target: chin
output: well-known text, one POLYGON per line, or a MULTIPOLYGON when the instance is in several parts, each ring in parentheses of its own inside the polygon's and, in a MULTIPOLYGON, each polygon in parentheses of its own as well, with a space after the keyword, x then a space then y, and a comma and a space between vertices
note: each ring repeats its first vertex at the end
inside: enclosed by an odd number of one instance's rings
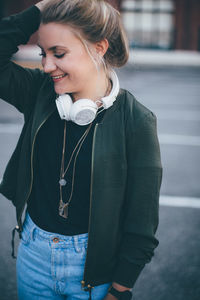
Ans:
POLYGON ((69 94, 73 92, 73 88, 66 88, 67 85, 63 84, 58 84, 60 83, 55 84, 54 82, 54 89, 57 94, 69 94))
POLYGON ((54 89, 57 94, 60 94, 69 93, 66 89, 59 87, 54 86, 54 89))

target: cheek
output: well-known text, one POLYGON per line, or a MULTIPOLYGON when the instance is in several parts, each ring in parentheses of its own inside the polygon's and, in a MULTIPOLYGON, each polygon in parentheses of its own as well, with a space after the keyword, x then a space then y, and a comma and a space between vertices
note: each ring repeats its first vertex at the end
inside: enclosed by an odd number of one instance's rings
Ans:
POLYGON ((73 62, 68 58, 70 57, 65 57, 67 58, 57 59, 55 63, 58 69, 59 69, 67 73, 71 72, 72 70, 73 72, 73 62))
POLYGON ((45 62, 45 60, 44 56, 41 60, 42 67, 44 68, 45 62))
POLYGON ((94 64, 92 60, 87 53, 76 53, 76 54, 68 56, 67 56, 61 60, 57 60, 56 63, 57 68, 63 71, 64 72, 69 73, 70 77, 75 79, 76 78, 92 76, 93 73, 96 72, 96 69, 94 64))
POLYGON ((57 62, 57 68, 63 71, 63 72, 70 73, 68 74, 74 77, 75 75, 76 77, 82 72, 84 68, 82 62, 79 58, 73 59, 74 58, 69 58, 61 61, 57 62))

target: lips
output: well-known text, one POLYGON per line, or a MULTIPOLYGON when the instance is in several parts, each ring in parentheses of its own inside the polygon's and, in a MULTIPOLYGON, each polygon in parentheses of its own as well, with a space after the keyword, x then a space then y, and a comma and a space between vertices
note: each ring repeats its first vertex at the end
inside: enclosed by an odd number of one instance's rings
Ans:
POLYGON ((61 74, 63 75, 59 75, 51 76, 51 77, 54 82, 57 82, 61 80, 68 75, 66 74, 61 74))

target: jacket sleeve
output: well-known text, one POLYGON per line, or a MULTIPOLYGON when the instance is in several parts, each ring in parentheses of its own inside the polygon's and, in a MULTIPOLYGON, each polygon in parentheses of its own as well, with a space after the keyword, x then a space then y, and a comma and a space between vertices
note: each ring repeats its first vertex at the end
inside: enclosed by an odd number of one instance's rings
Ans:
POLYGON ((122 241, 120 245, 118 261, 115 271, 113 281, 125 286, 132 288, 142 270, 146 263, 150 262, 153 255, 154 251, 158 244, 155 234, 158 224, 159 197, 162 175, 162 170, 160 154, 160 149, 158 141, 156 126, 156 118, 153 113, 146 109, 145 114, 137 119, 133 108, 132 112, 127 123, 126 137, 127 151, 127 162, 128 166, 127 183, 125 201, 125 214, 124 216, 122 241))
POLYGON ((27 109, 31 109, 31 107, 34 103, 36 94, 44 78, 44 72, 38 69, 32 69, 24 68, 11 61, 12 55, 18 51, 18 46, 27 43, 31 35, 38 29, 40 22, 40 11, 35 5, 20 13, 4 18, 0 22, 0 98, 13 105, 21 112, 24 113, 27 109))

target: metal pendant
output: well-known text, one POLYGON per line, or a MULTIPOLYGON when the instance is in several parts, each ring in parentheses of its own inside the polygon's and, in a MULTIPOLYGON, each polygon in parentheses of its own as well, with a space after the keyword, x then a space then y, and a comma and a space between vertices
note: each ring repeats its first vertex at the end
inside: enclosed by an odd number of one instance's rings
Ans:
POLYGON ((59 183, 61 186, 65 186, 66 184, 66 180, 63 178, 62 177, 59 181, 59 183))
POLYGON ((59 215, 64 218, 68 218, 68 203, 64 203, 62 201, 59 206, 59 215))

